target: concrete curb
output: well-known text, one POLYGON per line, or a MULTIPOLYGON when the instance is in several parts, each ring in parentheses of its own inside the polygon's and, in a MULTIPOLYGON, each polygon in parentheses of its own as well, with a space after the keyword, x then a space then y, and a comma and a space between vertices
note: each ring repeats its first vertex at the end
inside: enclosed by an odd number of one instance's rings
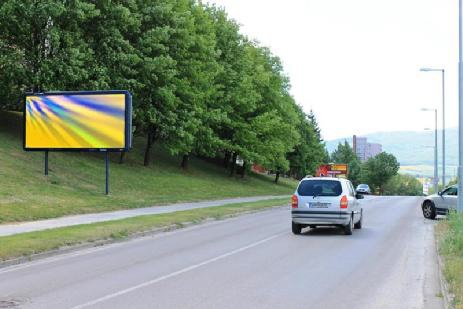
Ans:
POLYGON ((435 242, 438 265, 439 279, 440 280, 441 292, 443 296, 444 304, 445 308, 454 309, 455 307, 453 302, 454 298, 454 294, 450 293, 448 284, 443 273, 444 267, 444 262, 442 257, 440 256, 439 251, 440 251, 439 242, 438 238, 435 231, 435 242))
POLYGON ((184 222, 177 224, 167 226, 145 231, 133 233, 126 237, 119 239, 104 239, 92 242, 87 242, 80 244, 73 245, 31 255, 29 256, 24 256, 8 260, 0 261, 0 269, 46 258, 58 255, 66 254, 86 249, 117 243, 125 242, 134 239, 142 237, 150 236, 162 233, 185 228, 210 222, 228 220, 240 216, 249 215, 281 208, 288 207, 288 205, 282 205, 280 206, 275 206, 258 210, 246 211, 240 212, 233 214, 225 215, 220 218, 215 218, 211 217, 197 222, 184 222))

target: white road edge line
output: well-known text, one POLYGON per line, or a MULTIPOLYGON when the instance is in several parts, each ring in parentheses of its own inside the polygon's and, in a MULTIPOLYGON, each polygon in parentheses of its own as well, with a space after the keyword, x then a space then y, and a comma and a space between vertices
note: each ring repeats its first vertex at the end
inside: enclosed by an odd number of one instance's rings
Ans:
POLYGON ((267 242, 287 233, 286 232, 282 232, 261 240, 248 245, 218 256, 190 266, 166 275, 157 278, 140 284, 105 296, 94 300, 71 308, 72 309, 80 309, 89 307, 97 304, 114 298, 123 295, 159 282, 182 274, 188 272, 206 265, 228 257, 252 248, 267 242))

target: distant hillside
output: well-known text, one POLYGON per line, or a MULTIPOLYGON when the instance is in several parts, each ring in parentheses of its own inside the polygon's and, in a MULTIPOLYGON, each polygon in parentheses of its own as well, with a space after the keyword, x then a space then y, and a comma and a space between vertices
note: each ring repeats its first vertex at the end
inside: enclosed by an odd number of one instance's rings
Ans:
MULTIPOLYGON (((426 148, 426 146, 434 146, 434 131, 424 131, 420 132, 408 131, 398 131, 396 132, 381 132, 365 135, 358 135, 367 137, 369 142, 380 143, 383 147, 383 151, 394 154, 402 165, 433 165, 434 155, 433 148, 426 148)), ((456 128, 446 129, 446 155, 447 165, 455 167, 458 163, 458 131, 456 128)), ((332 140, 326 142, 328 151, 331 153, 335 150, 339 142, 344 142, 346 139, 352 146, 352 136, 340 139, 332 140)), ((438 130, 438 156, 440 165, 442 155, 441 150, 441 136, 442 132, 438 130)))

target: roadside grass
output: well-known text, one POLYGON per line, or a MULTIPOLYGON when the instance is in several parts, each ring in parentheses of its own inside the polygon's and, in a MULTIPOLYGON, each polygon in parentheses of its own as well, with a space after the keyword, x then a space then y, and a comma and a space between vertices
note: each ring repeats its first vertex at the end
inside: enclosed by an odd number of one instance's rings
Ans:
POLYGON ((111 154, 110 179, 110 196, 104 196, 105 167, 103 153, 66 153, 50 152, 49 157, 49 177, 43 176, 44 160, 44 152, 26 152, 22 150, 21 113, 0 112, 0 223, 27 221, 59 217, 67 215, 91 213, 192 201, 211 200, 236 197, 266 195, 286 195, 293 191, 297 183, 293 180, 281 179, 279 184, 274 184, 271 176, 250 174, 243 179, 239 177, 229 177, 226 169, 197 158, 191 158, 189 169, 185 171, 180 168, 181 158, 167 154, 158 144, 154 145, 151 167, 143 167, 144 139, 135 138, 133 150, 126 155, 124 164, 119 164, 119 154, 111 154))
POLYGON ((230 204, 224 206, 212 207, 155 215, 150 215, 112 221, 53 229, 14 235, 10 236, 0 237, 0 261, 3 261, 58 249, 64 247, 105 240, 122 240, 136 233, 147 232, 161 228, 180 228, 188 223, 199 223, 209 218, 219 219, 240 214, 246 212, 253 212, 287 204, 289 204, 289 198, 268 200, 255 202, 230 204))
POLYGON ((436 230, 439 243, 440 253, 444 260, 444 275, 450 287, 450 291, 454 296, 455 308, 459 309, 463 309, 463 214, 451 213, 448 220, 439 222, 436 230))

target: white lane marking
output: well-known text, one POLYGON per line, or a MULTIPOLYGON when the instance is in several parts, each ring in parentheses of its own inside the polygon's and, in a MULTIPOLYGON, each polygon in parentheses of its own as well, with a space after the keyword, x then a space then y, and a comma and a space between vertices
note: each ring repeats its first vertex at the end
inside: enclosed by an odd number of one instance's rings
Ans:
MULTIPOLYGON (((70 258, 86 255, 91 253, 100 251, 108 248, 104 247, 97 248, 86 248, 81 251, 62 254, 56 257, 47 257, 42 260, 33 261, 26 264, 20 264, 16 265, 8 266, 0 270, 0 275, 11 272, 29 268, 34 266, 38 266, 51 263, 56 262, 70 258)), ((118 245, 120 244, 115 244, 118 245)))
POLYGON ((218 256, 190 266, 174 272, 134 286, 105 296, 94 300, 71 308, 72 309, 80 309, 92 306, 97 304, 114 298, 123 295, 159 282, 182 274, 188 272, 206 265, 228 257, 252 248, 267 242, 287 233, 288 232, 282 232, 261 240, 248 245, 218 256))

